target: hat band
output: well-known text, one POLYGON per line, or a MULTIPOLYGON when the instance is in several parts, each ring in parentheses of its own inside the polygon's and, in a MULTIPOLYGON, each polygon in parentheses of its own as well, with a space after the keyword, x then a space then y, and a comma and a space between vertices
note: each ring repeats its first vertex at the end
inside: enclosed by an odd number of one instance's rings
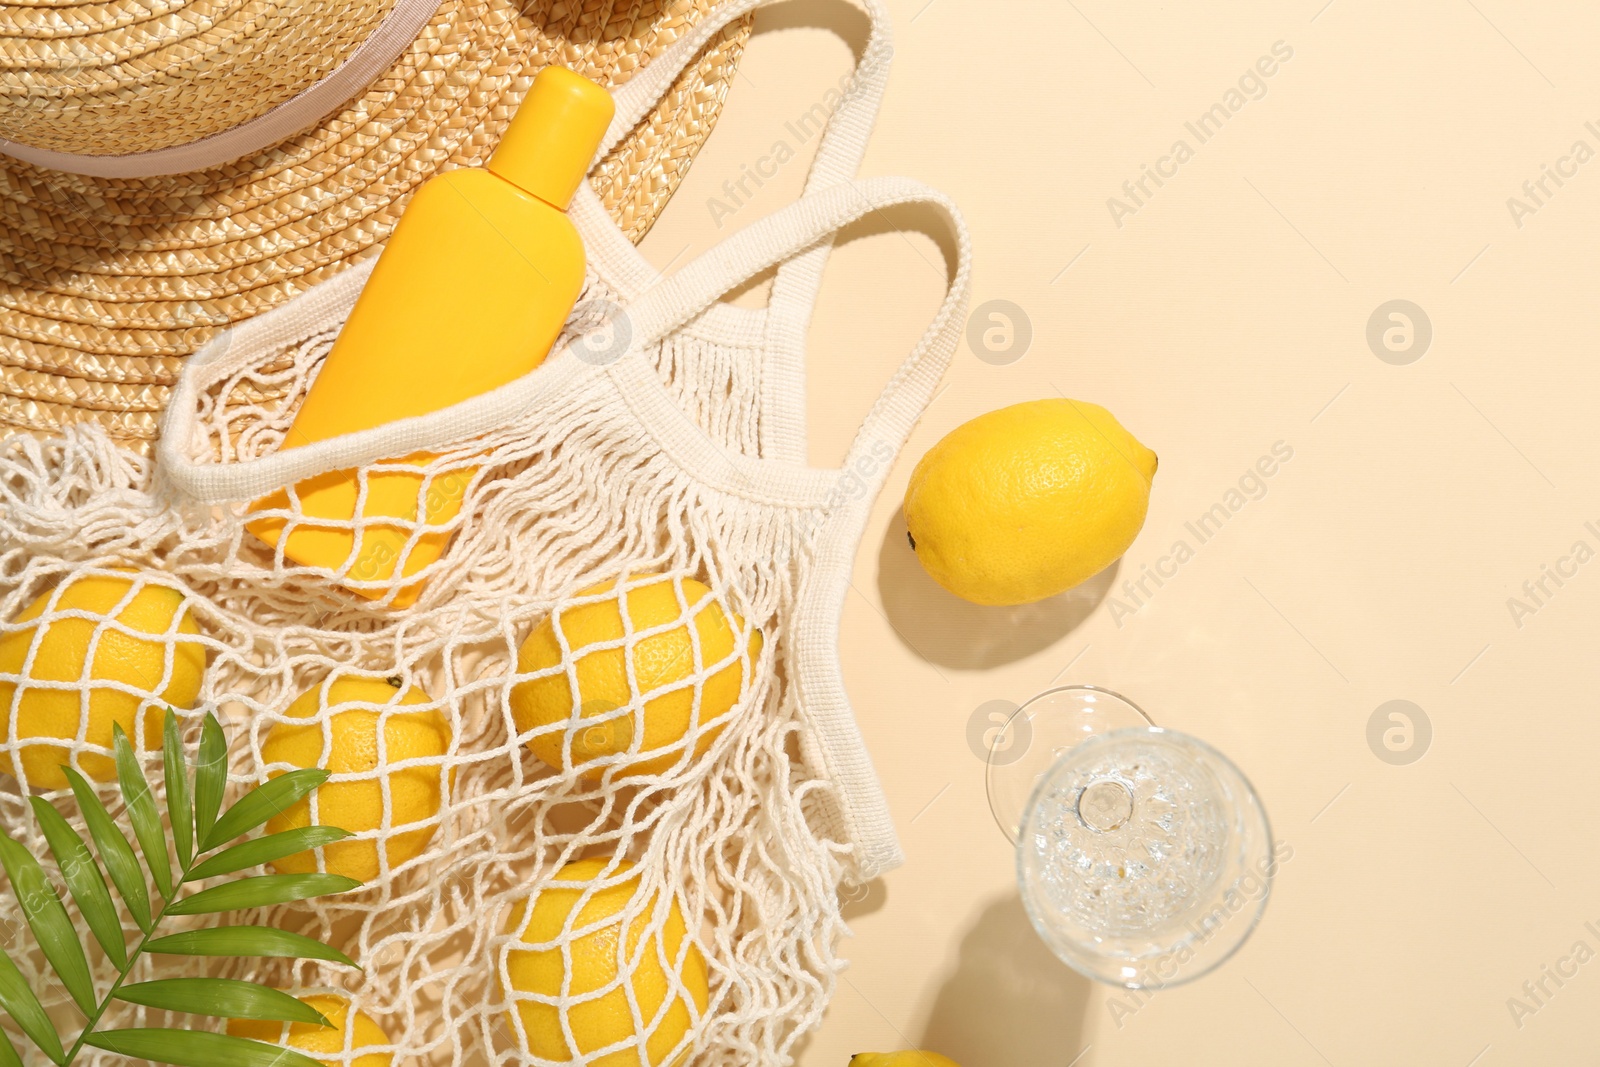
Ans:
POLYGON ((202 171, 243 157, 281 142, 313 126, 367 88, 411 44, 433 16, 442 0, 398 0, 380 25, 343 63, 301 92, 263 114, 234 127, 185 144, 136 153, 109 155, 67 153, 37 148, 0 138, 0 153, 39 167, 102 178, 142 178, 202 171))

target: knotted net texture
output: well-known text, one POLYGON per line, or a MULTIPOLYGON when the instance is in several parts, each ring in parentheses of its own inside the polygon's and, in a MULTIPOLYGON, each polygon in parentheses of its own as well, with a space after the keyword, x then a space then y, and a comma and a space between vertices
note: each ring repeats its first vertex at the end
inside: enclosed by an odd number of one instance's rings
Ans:
MULTIPOLYGON (((347 895, 223 917, 226 922, 284 926, 328 941, 358 960, 365 973, 311 962, 143 960, 132 980, 198 974, 248 978, 298 992, 337 989, 388 1033, 397 1062, 666 1063, 692 1051, 695 1064, 780 1064, 820 1017, 840 965, 833 948, 844 930, 836 894, 850 848, 819 828, 838 787, 798 757, 802 718, 784 617, 794 609, 820 516, 705 486, 664 455, 604 374, 571 376, 557 399, 414 468, 420 500, 441 485, 459 486, 462 508, 445 524, 410 523, 408 535, 453 537, 416 606, 399 613, 338 587, 350 574, 296 566, 245 530, 261 514, 248 499, 217 507, 192 501, 93 426, 47 441, 15 436, 0 446, 0 619, 12 620, 40 594, 92 576, 127 581, 129 600, 149 583, 179 591, 194 631, 137 629, 117 614, 48 610, 37 620, 0 625, 0 636, 32 629, 31 645, 70 618, 145 644, 139 678, 44 682, 28 664, 0 677, 12 725, 0 754, 22 753, 18 714, 29 695, 53 688, 80 696, 77 736, 59 742, 86 773, 109 749, 91 738, 91 692, 116 691, 140 702, 135 738, 164 708, 157 699, 187 648, 207 655, 197 708, 215 708, 231 736, 230 797, 292 766, 263 752, 275 730, 319 730, 318 763, 333 758, 340 715, 369 713, 370 761, 335 774, 313 805, 335 784, 356 787, 381 815, 374 826, 331 848, 363 848, 377 869, 365 887, 347 895), (619 649, 627 666, 625 701, 589 717, 519 730, 509 697, 516 684, 565 675, 578 708, 578 662, 619 649), (526 946, 505 931, 511 912, 567 863, 588 856, 608 861, 551 939, 526 946), (564 662, 518 674, 517 648, 544 619, 609 601, 622 632, 581 646, 559 626, 564 662), (558 989, 507 994, 500 979, 514 951, 540 947, 569 959, 558 989), (647 702, 688 695, 687 727, 639 773, 647 702), (534 1056, 511 1003, 553 1006, 570 1059, 534 1056), (610 930, 613 977, 597 986, 573 979, 572 949, 610 930), (677 632, 690 661, 646 676, 633 665, 641 643, 677 632), (666 583, 679 609, 663 620, 630 619, 628 591, 666 583), (441 752, 395 743, 395 726, 433 713, 444 726, 441 752), (633 1028, 582 1031, 582 1008, 609 996, 625 1003, 633 1028), (741 682, 733 706, 708 714, 701 706, 709 681, 732 668, 741 682), (712 610, 733 629, 732 650, 711 655, 693 619, 712 610), (592 896, 622 882, 634 886, 622 911, 599 918, 585 909, 592 896), (584 732, 620 721, 627 748, 595 756, 584 732), (330 705, 340 680, 388 681, 378 694, 330 705), (536 736, 560 737, 565 770, 546 766, 527 747, 536 736), (685 985, 692 953, 703 954, 709 997, 685 985), (310 719, 285 713, 309 690, 310 719), (578 597, 578 590, 608 580, 612 588, 578 597)), ((200 394, 192 453, 225 464, 275 452, 336 331, 327 327, 261 350, 200 394), (284 397, 266 407, 238 395, 284 397)), ((735 451, 753 447, 760 380, 736 355, 680 335, 654 348, 656 373, 708 436, 735 451)), ((19 780, 0 794, 3 827, 42 857, 46 849, 23 799, 34 784, 18 762, 19 780)), ((18 959, 71 1033, 81 1024, 37 958, 18 959)), ((118 1025, 195 1025, 197 1020, 119 1005, 118 1025)), ((13 898, 0 896, 0 923, 24 929, 13 898)), ((615 303, 592 278, 584 308, 615 303)), ((199 710, 183 712, 188 741, 196 738, 199 710)), ((95 951, 101 989, 111 972, 95 951)), ((117 812, 114 785, 102 797, 117 812)))
MULTIPOLYGON (((396 1059, 430 1063, 787 1064, 799 1036, 817 1025, 839 970, 840 884, 867 880, 902 860, 887 807, 856 728, 838 669, 838 619, 872 501, 959 344, 970 285, 970 243, 950 200, 904 179, 850 180, 861 159, 893 53, 881 3, 859 0, 873 30, 854 81, 836 102, 801 201, 745 228, 670 277, 653 279, 591 195, 581 190, 572 210, 596 270, 555 354, 533 374, 457 407, 334 440, 282 449, 290 420, 366 277, 358 266, 224 335, 188 361, 166 415, 159 472, 94 429, 0 442, 0 619, 13 621, 40 593, 81 575, 140 575, 179 591, 192 626, 151 626, 141 707, 195 645, 209 657, 196 699, 229 721, 234 792, 277 771, 274 730, 312 730, 313 760, 336 762, 340 717, 360 714, 371 755, 335 776, 374 817, 348 845, 375 868, 366 888, 342 897, 227 919, 281 925, 329 940, 362 962, 362 974, 307 963, 163 964, 162 971, 246 976, 301 992, 339 990, 354 1006, 337 1061, 361 1066, 355 1035, 381 1028, 396 1059), (950 222, 955 241, 950 290, 927 334, 891 378, 838 471, 805 464, 804 333, 834 233, 869 214, 908 203, 930 204, 950 222), (449 542, 414 606, 399 611, 375 579, 355 571, 356 550, 331 569, 302 567, 247 532, 253 521, 304 522, 294 493, 269 514, 254 502, 301 479, 358 467, 358 506, 378 478, 410 480, 415 518, 317 520, 355 546, 372 536, 406 559, 427 537, 449 542), (561 687, 579 717, 517 719, 518 685, 561 687), (758 313, 715 303, 719 297, 776 266, 770 307, 758 313), (547 620, 558 655, 518 666, 518 646, 547 620), (610 657, 612 687, 598 703, 578 689, 610 657), (542 974, 507 995, 502 979, 530 960, 542 974), (676 729, 651 736, 649 710, 674 708, 676 729), (633 614, 633 596, 656 597, 656 611, 633 614), (670 670, 646 649, 671 643, 670 670), (614 625, 576 622, 594 611, 614 625), (431 715, 439 729, 406 730, 431 715)), ((642 118, 711 34, 768 0, 728 0, 619 93, 613 143, 642 118)), ((42 846, 22 799, 27 781, 0 796, 0 821, 36 850, 42 846)), ((106 753, 79 718, 81 696, 64 743, 81 767, 106 753)), ((14 726, 32 679, 18 662, 7 716, 14 726)), ((65 1014, 66 998, 30 959, 28 974, 65 1014)), ((17 922, 13 903, 0 897, 0 922, 17 922)), ((130 1008, 126 1025, 165 1021, 130 1008)), ((13 729, 0 756, 20 747, 13 729)))

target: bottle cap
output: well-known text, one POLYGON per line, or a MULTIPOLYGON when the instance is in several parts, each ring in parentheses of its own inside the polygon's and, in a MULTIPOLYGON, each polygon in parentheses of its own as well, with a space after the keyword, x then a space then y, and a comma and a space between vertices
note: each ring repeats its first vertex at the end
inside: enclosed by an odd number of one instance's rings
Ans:
POLYGON ((615 111, 612 97, 604 88, 569 70, 552 66, 541 70, 486 166, 496 175, 564 211, 587 172, 615 111))

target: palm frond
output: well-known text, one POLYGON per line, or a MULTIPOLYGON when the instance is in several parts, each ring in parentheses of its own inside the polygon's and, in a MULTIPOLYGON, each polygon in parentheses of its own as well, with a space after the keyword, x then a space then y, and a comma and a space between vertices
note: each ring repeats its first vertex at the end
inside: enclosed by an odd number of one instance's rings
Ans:
POLYGON ((359 880, 338 875, 309 873, 251 876, 206 889, 170 904, 165 913, 172 915, 191 915, 234 911, 300 901, 322 896, 350 891, 363 885, 359 880))
MULTIPOLYGON (((244 875, 186 894, 195 882, 239 874, 269 862, 344 839, 349 832, 333 827, 307 827, 259 837, 216 851, 310 794, 329 777, 326 771, 311 769, 285 773, 255 788, 226 810, 227 746, 221 724, 209 713, 204 717, 192 781, 175 713, 169 709, 164 724, 163 778, 167 823, 132 746, 120 726, 114 728, 113 750, 124 810, 143 861, 87 780, 72 768, 63 768, 87 830, 88 842, 48 800, 29 798, 42 835, 87 933, 79 931, 38 859, 17 841, 0 833, 0 860, 36 943, 54 974, 89 1022, 68 1048, 14 960, 0 950, 0 1006, 32 1044, 53 1063, 68 1067, 81 1049, 92 1048, 181 1067, 318 1067, 317 1061, 279 1046, 212 1032, 156 1028, 96 1029, 114 1001, 175 1013, 328 1026, 328 1019, 286 992, 247 981, 200 978, 155 979, 133 983, 125 981, 141 956, 292 958, 356 966, 342 951, 303 935, 261 926, 226 926, 153 936, 162 921, 173 916, 213 914, 307 900, 359 888, 358 880, 327 874, 244 875), (91 935, 118 970, 115 982, 103 997, 97 995, 85 945, 91 935), (118 911, 118 899, 144 938, 129 953, 118 911)), ((22 1059, 4 1032, 0 1032, 0 1067, 22 1067, 22 1059)))
POLYGON ((332 1024, 321 1013, 286 993, 253 982, 216 978, 181 978, 143 982, 123 986, 114 996, 117 1000, 176 1013, 204 1015, 218 1018, 300 1022, 331 1028, 332 1024))
POLYGON ((126 965, 126 948, 121 924, 104 878, 84 842, 52 805, 41 797, 30 797, 30 803, 65 882, 87 924, 106 953, 119 968, 126 965))
POLYGON ((248 1039, 207 1032, 160 1029, 123 1029, 95 1033, 85 1043, 89 1046, 141 1059, 183 1067, 322 1067, 320 1062, 298 1052, 248 1039))
POLYGON ((343 953, 321 942, 297 933, 259 926, 221 926, 177 933, 147 941, 145 951, 149 953, 185 956, 204 956, 312 959, 355 967, 359 966, 343 953))
POLYGON ((294 829, 249 840, 217 853, 195 866, 190 873, 192 881, 233 873, 341 840, 350 836, 349 832, 335 827, 317 825, 294 829))
POLYGON ((37 860, 22 846, 6 835, 0 835, 0 858, 30 928, 43 953, 73 1000, 86 1015, 94 1012, 96 1003, 92 978, 87 957, 64 907, 37 860))
POLYGON ((169 823, 180 866, 186 868, 194 861, 194 818, 187 771, 176 714, 168 713, 164 722, 163 763, 169 823))
POLYGON ((146 864, 162 897, 170 902, 175 888, 171 873, 167 843, 153 794, 132 747, 120 725, 113 724, 113 744, 117 773, 129 820, 145 857, 146 864))
POLYGON ((151 926, 150 902, 142 870, 127 839, 117 827, 91 785, 74 769, 65 766, 64 770, 103 864, 135 923, 143 933, 149 933, 151 926))
POLYGON ((227 742, 221 727, 213 715, 208 714, 202 724, 202 733, 195 770, 195 824, 197 840, 202 842, 208 838, 217 818, 226 791, 227 759, 227 742))
POLYGON ((15 1047, 4 1033, 0 1030, 0 1067, 24 1067, 15 1047))
POLYGON ((211 829, 201 840, 201 848, 208 850, 249 832, 285 810, 306 796, 328 779, 329 771, 314 768, 292 771, 272 779, 250 791, 217 820, 211 829))
POLYGON ((54 1062, 61 1063, 65 1061, 65 1053, 54 1025, 45 1012, 28 982, 5 952, 0 952, 0 1006, 18 1025, 29 1039, 54 1062))

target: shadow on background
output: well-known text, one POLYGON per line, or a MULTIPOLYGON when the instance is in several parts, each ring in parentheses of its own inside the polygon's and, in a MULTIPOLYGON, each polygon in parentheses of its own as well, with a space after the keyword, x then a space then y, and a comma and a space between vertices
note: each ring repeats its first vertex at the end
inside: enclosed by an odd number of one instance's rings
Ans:
POLYGON ((1014 1067, 1066 1063, 1081 1049, 1084 1016, 1092 983, 1059 961, 1033 931, 1019 897, 1013 894, 990 903, 962 939, 956 972, 939 989, 918 1047, 945 1055, 964 1067, 1014 1067))
POLYGON ((1117 576, 1120 560, 1080 585, 1057 596, 1032 604, 1009 607, 991 607, 972 604, 946 591, 925 572, 908 542, 903 511, 896 511, 879 551, 878 585, 884 609, 898 637, 920 657, 938 665, 971 670, 990 668, 1025 658, 1052 645, 1081 624, 1109 593, 1117 576))
POLYGON ((881 876, 863 885, 850 886, 841 890, 841 915, 848 924, 881 910, 887 903, 887 885, 881 876))
MULTIPOLYGON (((959 260, 954 236, 939 209, 931 204, 911 203, 875 209, 866 217, 841 228, 834 236, 833 245, 837 249, 858 241, 891 234, 919 233, 933 241, 942 254, 947 275, 952 280, 959 260)), ((765 286, 775 278, 777 269, 774 265, 746 280, 723 296, 724 301, 733 302, 765 286)))
POLYGON ((780 3, 757 10, 752 33, 762 34, 800 28, 817 28, 830 30, 847 43, 858 58, 864 51, 870 35, 870 21, 862 10, 849 3, 838 0, 824 4, 817 4, 808 0, 795 0, 787 3, 780 3))

